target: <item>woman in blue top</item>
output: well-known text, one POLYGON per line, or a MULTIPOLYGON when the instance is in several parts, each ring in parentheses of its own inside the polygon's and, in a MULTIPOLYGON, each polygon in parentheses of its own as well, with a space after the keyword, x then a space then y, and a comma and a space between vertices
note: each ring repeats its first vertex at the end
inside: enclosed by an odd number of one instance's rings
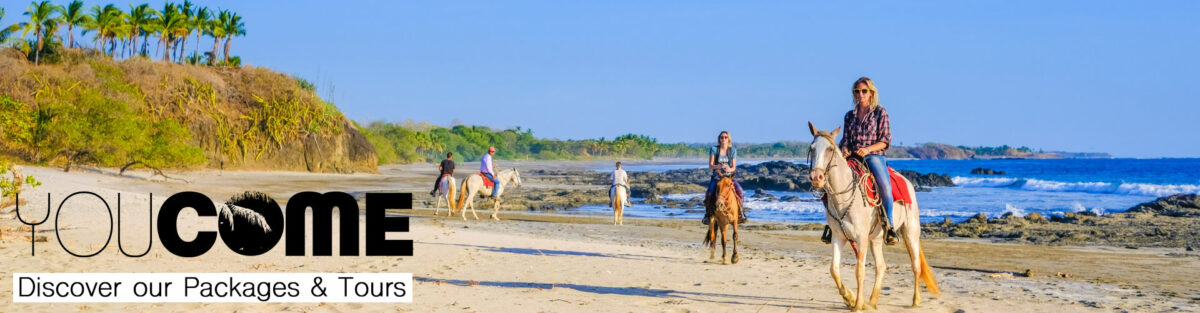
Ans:
MULTIPOLYGON (((712 170, 712 174, 706 194, 705 202, 706 212, 702 222, 705 225, 709 224, 709 220, 715 209, 715 205, 712 201, 716 198, 714 194, 716 185, 721 176, 728 176, 732 178, 736 172, 736 166, 737 150, 732 146, 730 133, 726 131, 722 131, 718 137, 718 146, 710 147, 708 167, 712 170)), ((735 187, 739 202, 741 202, 743 197, 743 190, 739 183, 735 180, 733 182, 735 187)), ((743 207, 739 212, 739 223, 747 222, 743 207)))

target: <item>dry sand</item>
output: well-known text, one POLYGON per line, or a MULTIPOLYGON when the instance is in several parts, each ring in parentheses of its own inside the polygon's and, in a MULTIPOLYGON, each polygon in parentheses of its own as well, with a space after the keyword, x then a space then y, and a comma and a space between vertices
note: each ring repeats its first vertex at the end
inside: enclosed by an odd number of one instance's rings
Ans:
MULTIPOLYGON (((611 226, 609 218, 501 212, 501 223, 431 216, 432 210, 420 208, 396 214, 414 215, 411 233, 388 237, 415 240, 414 257, 284 257, 281 244, 262 256, 244 257, 219 244, 198 258, 179 258, 164 250, 157 240, 146 258, 128 258, 117 252, 115 233, 108 250, 93 258, 74 258, 58 246, 51 227, 54 217, 37 231, 51 241, 37 244, 36 257, 31 257, 29 242, 22 240, 21 224, 8 212, 0 220, 0 255, 4 261, 0 271, 0 312, 65 312, 76 311, 173 312, 279 311, 354 312, 772 312, 845 311, 829 277, 829 247, 820 243, 815 232, 744 230, 739 265, 722 265, 708 262, 708 250, 698 247, 704 228, 693 220, 626 219, 626 226, 611 226), (412 272, 416 281, 412 304, 286 303, 275 304, 131 303, 99 304, 12 304, 10 279, 15 272, 412 272)), ((1113 312, 1200 311, 1200 255, 1180 249, 1130 249, 1103 247, 1054 247, 955 240, 924 240, 926 251, 944 293, 936 298, 924 291, 921 309, 907 309, 912 295, 912 277, 902 247, 887 247, 889 266, 879 312, 1113 312), (1031 269, 1035 276, 1010 275, 1031 269), (1071 274, 1069 278, 1057 277, 1058 272, 1071 274)), ((116 177, 111 170, 84 170, 65 173, 53 168, 26 167, 24 171, 45 183, 23 193, 22 217, 37 220, 45 213, 47 191, 55 204, 71 192, 89 190, 106 198, 115 211, 116 193, 122 193, 122 240, 133 254, 143 250, 147 239, 147 192, 154 192, 155 210, 169 194, 187 190, 200 191, 217 202, 245 190, 265 191, 281 203, 298 191, 398 191, 415 193, 414 205, 424 201, 435 170, 430 164, 383 167, 380 174, 329 174, 203 171, 173 174, 189 182, 147 180, 148 173, 136 172, 128 177, 116 177)), ((104 205, 74 200, 59 222, 64 244, 77 252, 93 252, 104 244, 107 216, 104 205)), ((216 229, 215 218, 199 218, 189 210, 180 217, 181 234, 216 229)), ((517 168, 582 168, 594 166, 593 162, 515 162, 517 168)), ((852 286, 853 265, 842 266, 843 276, 852 286)), ((564 188, 573 186, 526 186, 521 188, 564 188)), ((466 173, 474 164, 460 164, 466 173)))

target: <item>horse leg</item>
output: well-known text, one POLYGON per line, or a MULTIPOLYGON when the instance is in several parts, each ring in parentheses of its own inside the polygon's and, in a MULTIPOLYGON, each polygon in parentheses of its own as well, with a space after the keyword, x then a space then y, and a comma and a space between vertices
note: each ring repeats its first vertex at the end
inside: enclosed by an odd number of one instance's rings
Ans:
POLYGON ((846 244, 845 240, 835 236, 833 244, 833 249, 832 262, 830 270, 831 275, 835 283, 839 293, 843 299, 844 305, 848 308, 852 307, 854 296, 852 292, 848 290, 843 283, 840 275, 841 255, 841 248, 846 244))
POLYGON ((440 211, 443 198, 439 196, 437 198, 437 202, 435 205, 435 216, 440 216, 440 211))
POLYGON ((738 264, 738 219, 733 217, 733 257, 730 258, 733 264, 738 264))
POLYGON ((903 225, 900 234, 903 238, 905 246, 908 251, 914 277, 914 293, 912 301, 912 307, 918 307, 921 301, 920 293, 920 289, 922 278, 922 266, 920 258, 921 250, 919 243, 919 229, 910 225, 903 225))
MULTIPOLYGON (((856 254, 855 277, 857 286, 856 291, 855 303, 853 311, 862 311, 865 303, 864 293, 865 271, 865 265, 866 251, 858 251, 856 254)), ((860 236, 860 239, 856 242, 868 242, 866 236, 860 236)))
POLYGON ((491 215, 491 218, 495 221, 501 221, 498 217, 498 211, 500 207, 501 203, 501 199, 498 195, 494 200, 494 204, 493 211, 491 215))
MULTIPOLYGON (((476 194, 477 193, 473 191, 469 193, 465 201, 465 205, 469 207, 473 216, 476 220, 480 220, 479 219, 476 213, 475 206, 473 201, 476 194)), ((467 219, 465 212, 465 207, 462 212, 460 212, 463 217, 463 220, 466 221, 467 219)))
POLYGON ((726 259, 726 255, 727 251, 726 246, 728 230, 728 224, 724 224, 720 227, 721 235, 722 261, 722 265, 727 265, 730 263, 726 259))
POLYGON ((880 232, 880 236, 871 241, 872 255, 874 256, 875 270, 876 273, 871 295, 868 306, 872 309, 877 309, 878 299, 881 291, 883 278, 886 271, 886 266, 883 253, 883 243, 882 232, 880 232))

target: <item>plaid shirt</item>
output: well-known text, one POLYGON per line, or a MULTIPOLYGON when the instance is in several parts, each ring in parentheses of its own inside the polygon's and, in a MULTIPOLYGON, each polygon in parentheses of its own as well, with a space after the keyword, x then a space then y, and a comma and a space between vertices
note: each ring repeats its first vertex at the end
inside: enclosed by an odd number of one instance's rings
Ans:
POLYGON ((855 109, 850 110, 844 117, 843 136, 838 147, 846 148, 852 153, 858 149, 866 147, 879 142, 888 143, 883 149, 869 153, 876 155, 884 155, 884 153, 890 145, 891 137, 889 117, 887 111, 882 106, 878 106, 874 111, 867 113, 864 119, 860 120, 856 117, 855 109))

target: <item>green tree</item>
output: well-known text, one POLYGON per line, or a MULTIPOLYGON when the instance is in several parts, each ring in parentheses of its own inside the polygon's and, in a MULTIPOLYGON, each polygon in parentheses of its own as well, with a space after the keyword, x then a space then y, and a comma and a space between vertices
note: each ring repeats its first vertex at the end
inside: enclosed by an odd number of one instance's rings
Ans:
POLYGON ((136 6, 131 5, 131 9, 128 15, 127 23, 130 27, 130 32, 132 36, 134 50, 136 55, 146 55, 147 38, 152 32, 147 30, 152 29, 154 21, 157 17, 158 12, 150 7, 149 4, 141 4, 136 6), (140 36, 142 40, 142 46, 139 47, 138 42, 140 36))
POLYGON ((64 7, 60 6, 58 7, 60 16, 63 24, 67 25, 68 29, 68 47, 75 48, 74 33, 74 27, 85 25, 91 18, 85 14, 83 7, 84 3, 80 0, 75 0, 64 7))
POLYGON ((221 10, 210 24, 206 34, 213 38, 213 44, 210 53, 209 65, 214 65, 218 55, 218 47, 220 40, 226 36, 225 25, 230 16, 230 12, 226 10, 221 10))
POLYGON ((158 34, 164 50, 162 60, 166 62, 170 62, 170 57, 173 50, 173 41, 181 32, 187 21, 176 4, 170 3, 166 3, 163 8, 159 12, 155 30, 158 34))
POLYGON ((193 54, 194 56, 199 57, 198 50, 201 36, 206 34, 212 23, 212 12, 206 7, 201 7, 197 9, 192 21, 192 28, 195 30, 197 38, 193 54))
POLYGON ((236 36, 242 36, 246 35, 246 31, 245 26, 240 15, 236 13, 231 13, 223 26, 225 31, 224 52, 224 58, 227 63, 229 61, 231 46, 231 39, 236 36))
POLYGON ((24 29, 23 37, 31 31, 35 32, 36 40, 34 47, 35 64, 40 64, 40 52, 44 45, 44 32, 46 28, 58 25, 58 20, 53 17, 53 13, 58 11, 59 6, 52 4, 48 1, 35 2, 31 2, 31 6, 26 9, 24 15, 29 16, 29 21, 21 24, 24 29))
POLYGON ((176 58, 177 63, 181 62, 185 59, 184 56, 186 49, 187 39, 195 29, 194 22, 195 10, 192 8, 193 4, 190 0, 185 0, 180 8, 180 12, 183 20, 183 22, 177 32, 177 38, 179 41, 179 51, 176 58))

